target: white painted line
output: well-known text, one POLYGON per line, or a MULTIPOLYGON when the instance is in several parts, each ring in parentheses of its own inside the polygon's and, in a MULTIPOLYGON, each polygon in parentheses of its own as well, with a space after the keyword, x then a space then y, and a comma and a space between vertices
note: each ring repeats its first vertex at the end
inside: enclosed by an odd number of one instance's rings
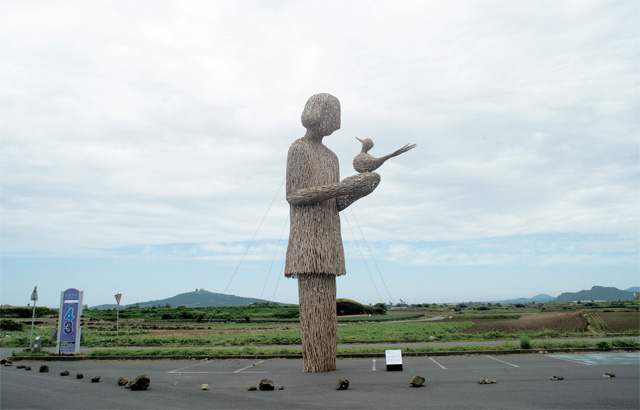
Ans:
POLYGON ((496 361, 509 365, 513 367, 518 368, 519 366, 502 360, 489 356, 485 356, 496 361))
POLYGON ((262 361, 257 362, 245 367, 234 372, 235 373, 239 373, 246 369, 253 367, 259 364, 264 362, 264 360, 260 360, 262 361))
POLYGON ((560 360, 568 361, 574 363, 576 363, 589 366, 592 364, 588 363, 587 363, 580 361, 570 359, 559 357, 552 355, 547 355, 545 356, 560 360))
POLYGON ((376 371, 376 359, 374 359, 376 358, 372 359, 372 371, 376 371))
POLYGON ((446 370, 446 367, 445 367, 439 363, 434 359, 430 357, 428 358, 442 369, 445 370, 446 370))
POLYGON ((184 372, 184 369, 186 369, 198 366, 205 364, 210 363, 210 361, 206 360, 199 363, 189 366, 185 366, 185 367, 169 371, 170 372, 166 372, 170 374, 173 373, 179 373, 184 372))
MULTIPOLYGON (((209 372, 205 371, 184 371, 186 372, 182 372, 182 374, 238 374, 239 371, 213 371, 209 372)), ((246 372, 242 372, 242 374, 259 374, 266 373, 266 371, 244 371, 246 372)), ((181 373, 179 372, 173 372, 176 373, 181 373)))

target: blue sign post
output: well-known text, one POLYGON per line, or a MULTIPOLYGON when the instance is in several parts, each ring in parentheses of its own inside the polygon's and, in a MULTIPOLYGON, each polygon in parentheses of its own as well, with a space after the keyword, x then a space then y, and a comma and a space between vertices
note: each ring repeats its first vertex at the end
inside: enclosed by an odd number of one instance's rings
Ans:
POLYGON ((71 288, 61 292, 60 304, 57 345, 56 350, 57 353, 80 353, 80 345, 81 331, 80 327, 82 310, 83 292, 76 289, 71 288))

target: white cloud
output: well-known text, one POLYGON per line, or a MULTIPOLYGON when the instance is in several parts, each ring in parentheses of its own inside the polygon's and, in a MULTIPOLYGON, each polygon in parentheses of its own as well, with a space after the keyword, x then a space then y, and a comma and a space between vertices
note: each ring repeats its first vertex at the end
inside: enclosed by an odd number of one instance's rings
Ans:
MULTIPOLYGON (((342 102, 342 129, 324 141, 340 158, 343 177, 354 173, 350 162, 361 147, 353 136, 372 137, 376 145, 372 154, 381 156, 413 141, 419 147, 381 167, 382 182, 376 192, 352 207, 368 241, 403 241, 393 253, 414 252, 425 263, 506 263, 504 256, 412 248, 410 242, 459 241, 520 235, 575 234, 617 236, 623 249, 638 238, 638 67, 637 4, 632 1, 511 2, 507 1, 419 2, 161 2, 55 3, 4 2, 0 9, 0 75, 5 80, 0 105, 3 253, 8 254, 93 255, 98 249, 181 243, 226 243, 207 257, 234 257, 234 242, 250 240, 268 209, 257 239, 279 239, 288 211, 282 190, 269 207, 284 177, 286 153, 291 141, 304 135, 299 119, 306 98, 317 92, 333 92, 342 102)), ((596 263, 586 256, 580 263, 596 263)))

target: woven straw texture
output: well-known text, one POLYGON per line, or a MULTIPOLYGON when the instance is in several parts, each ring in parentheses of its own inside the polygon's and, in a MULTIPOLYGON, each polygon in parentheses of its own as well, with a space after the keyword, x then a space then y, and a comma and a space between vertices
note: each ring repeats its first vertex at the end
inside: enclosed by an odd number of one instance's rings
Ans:
POLYGON ((298 279, 300 320, 302 330, 303 368, 304 372, 324 372, 336 369, 337 341, 336 296, 336 275, 317 274, 319 275, 300 275, 298 279))

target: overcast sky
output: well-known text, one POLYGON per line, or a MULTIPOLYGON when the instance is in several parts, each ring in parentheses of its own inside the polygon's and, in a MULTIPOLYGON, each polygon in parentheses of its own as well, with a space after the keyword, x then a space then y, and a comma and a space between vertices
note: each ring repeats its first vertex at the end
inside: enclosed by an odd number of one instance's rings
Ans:
POLYGON ((297 281, 283 277, 283 259, 288 233, 288 210, 283 187, 288 146, 305 133, 299 118, 307 98, 318 92, 332 93, 342 102, 342 129, 323 140, 340 158, 341 178, 355 174, 351 162, 361 147, 356 137, 374 139, 373 156, 383 156, 410 142, 419 147, 381 166, 382 181, 377 190, 342 213, 342 228, 347 256, 347 275, 338 279, 338 295, 367 303, 404 300, 411 303, 492 300, 576 291, 598 285, 626 288, 639 285, 639 99, 639 7, 637 1, 279 1, 259 1, 3 1, 0 6, 1 270, 1 304, 26 305, 34 285, 39 287, 39 305, 58 306, 60 291, 72 287, 83 290, 88 306, 114 302, 114 293, 123 293, 122 304, 164 298, 195 289, 297 303, 297 281))

